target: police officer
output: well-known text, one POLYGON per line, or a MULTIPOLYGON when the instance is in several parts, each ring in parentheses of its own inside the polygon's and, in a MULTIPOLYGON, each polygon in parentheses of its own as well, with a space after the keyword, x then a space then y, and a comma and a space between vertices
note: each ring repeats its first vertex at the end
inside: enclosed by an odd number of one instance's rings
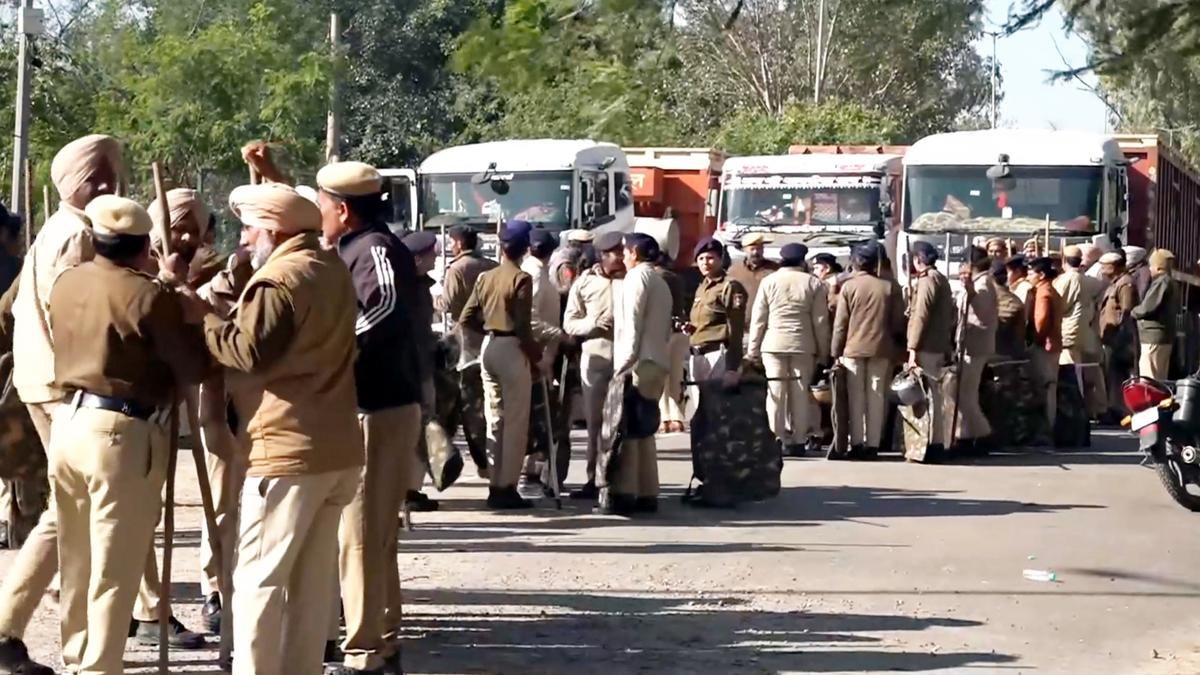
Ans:
POLYGON ((925 373, 930 390, 928 403, 931 422, 926 461, 937 462, 944 458, 947 428, 942 383, 943 369, 947 362, 947 355, 953 352, 956 310, 949 280, 934 267, 939 256, 936 248, 928 242, 918 241, 911 246, 913 265, 917 275, 916 288, 909 306, 909 315, 907 331, 907 368, 918 367, 925 373))
MULTIPOLYGON (((557 434, 559 413, 556 396, 551 395, 549 400, 543 400, 545 394, 550 394, 555 374, 555 365, 560 346, 571 338, 561 329, 562 306, 558 288, 550 273, 549 262, 558 245, 557 235, 541 228, 531 229, 529 253, 522 262, 521 269, 530 275, 532 283, 532 327, 535 338, 540 344, 543 356, 533 383, 530 427, 532 436, 530 452, 527 457, 524 471, 527 482, 538 483, 542 481, 536 462, 538 458, 548 458, 551 446, 550 440, 551 434, 557 434), (551 429, 546 428, 546 409, 550 410, 551 429)), ((570 450, 568 444, 559 450, 570 450)), ((567 464, 564 460, 560 465, 560 470, 567 464)))
POLYGON ((337 162, 324 167, 317 175, 318 197, 324 239, 335 246, 352 279, 357 359, 352 363, 357 404, 357 425, 365 451, 366 462, 358 490, 343 512, 339 526, 341 586, 346 625, 342 672, 373 671, 396 655, 401 609, 397 560, 396 517, 407 492, 423 473, 417 455, 421 416, 420 351, 419 333, 422 321, 415 306, 421 293, 412 256, 383 220, 382 179, 374 167, 358 162, 337 162))
POLYGON ((572 499, 595 499, 598 495, 596 484, 596 465, 600 450, 603 407, 613 373, 613 341, 614 324, 613 309, 614 295, 620 287, 619 281, 625 274, 623 241, 620 233, 608 232, 595 239, 595 246, 602 259, 595 268, 583 272, 571 288, 563 323, 564 329, 582 343, 581 371, 582 379, 584 412, 587 428, 587 482, 579 489, 571 493, 572 499))
POLYGON ((745 258, 733 264, 728 271, 728 275, 731 279, 740 283, 745 290, 747 298, 745 316, 747 324, 752 320, 752 310, 759 286, 764 278, 779 269, 779 264, 765 258, 765 244, 769 242, 768 238, 760 233, 751 233, 742 238, 741 247, 745 254, 745 258))
POLYGON ((753 360, 761 360, 767 377, 777 379, 768 383, 767 406, 769 424, 789 456, 803 456, 812 426, 810 416, 813 404, 810 388, 817 363, 825 361, 829 350, 831 328, 828 309, 828 286, 802 268, 807 250, 803 244, 791 243, 781 248, 782 270, 768 277, 760 288, 750 332, 749 354, 753 360))
MULTIPOLYGON (((479 359, 484 335, 462 325, 459 331, 460 354, 458 368, 461 387, 461 407, 463 432, 469 452, 482 478, 487 478, 488 468, 481 373, 479 359)), ((444 274, 443 293, 438 299, 437 307, 441 311, 446 312, 452 325, 456 325, 480 275, 497 266, 497 262, 478 254, 478 233, 469 226, 459 225, 449 230, 453 258, 444 274)))
POLYGON ((693 380, 723 379, 729 387, 738 382, 743 353, 748 295, 741 283, 727 276, 722 264, 724 249, 720 242, 710 237, 700 241, 694 249, 694 259, 703 278, 697 290, 686 330, 690 335, 691 354, 691 374, 693 380))
POLYGON ((495 467, 491 470, 488 507, 501 510, 529 508, 532 504, 520 496, 517 487, 527 443, 532 379, 542 358, 541 349, 533 336, 531 315, 533 302, 532 278, 520 268, 520 261, 529 249, 530 224, 522 221, 510 221, 501 232, 501 263, 497 268, 481 274, 460 318, 461 326, 486 333, 482 348, 482 366, 489 451, 495 467))
POLYGON ((189 308, 187 315, 194 325, 184 326, 185 308, 177 296, 140 271, 149 267, 151 218, 143 208, 130 200, 106 195, 90 201, 85 212, 91 224, 96 259, 63 272, 50 295, 50 324, 54 332, 56 385, 67 393, 67 403, 54 411, 50 448, 52 492, 58 516, 63 660, 75 672, 121 672, 124 646, 144 561, 151 549, 166 471, 169 439, 165 415, 177 387, 199 382, 210 365, 198 325, 204 312, 189 308))
POLYGON ((625 235, 624 264, 627 270, 615 303, 615 328, 613 365, 617 386, 625 386, 628 377, 629 387, 624 398, 624 434, 613 481, 602 493, 598 510, 602 513, 620 515, 656 512, 659 487, 655 438, 658 401, 664 391, 669 370, 668 346, 671 330, 672 298, 669 286, 652 264, 659 256, 659 245, 651 235, 639 233, 625 235))
MULTIPOLYGON (((413 303, 412 324, 416 338, 423 407, 425 416, 432 415, 436 400, 434 377, 434 367, 437 351, 437 343, 433 328, 434 308, 432 289, 436 283, 429 273, 435 268, 438 253, 436 235, 428 231, 418 231, 406 236, 402 241, 413 257, 417 274, 417 283, 412 297, 413 303)), ((438 510, 438 503, 420 491, 424 476, 424 465, 418 465, 411 475, 406 494, 406 502, 411 510, 425 512, 438 510)))

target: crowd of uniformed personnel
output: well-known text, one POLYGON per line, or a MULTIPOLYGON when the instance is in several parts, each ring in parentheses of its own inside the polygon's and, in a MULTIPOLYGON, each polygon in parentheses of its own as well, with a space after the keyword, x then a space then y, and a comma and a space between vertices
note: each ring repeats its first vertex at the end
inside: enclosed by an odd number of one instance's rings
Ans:
POLYGON ((43 673, 22 642, 26 626, 57 571, 60 578, 62 658, 71 673, 122 673, 125 640, 197 649, 205 639, 171 618, 168 636, 160 635, 160 588, 153 543, 167 472, 172 416, 184 409, 205 457, 216 519, 203 527, 200 579, 206 632, 232 621, 234 673, 400 673, 401 596, 397 558, 400 511, 438 508, 422 491, 426 421, 443 419, 447 394, 478 473, 489 480, 488 508, 528 509, 521 481, 558 497, 570 458, 570 427, 576 387, 586 429, 586 481, 569 496, 594 502, 599 513, 637 517, 658 511, 657 433, 684 431, 689 397, 706 381, 733 390, 752 376, 766 378, 767 421, 785 455, 812 453, 845 432, 849 445, 833 459, 869 459, 898 445, 887 390, 897 372, 917 374, 928 393, 924 462, 986 452, 1006 443, 979 399, 990 369, 1016 363, 1044 419, 1042 441, 1058 441, 1056 388, 1069 371, 1095 418, 1123 414, 1117 385, 1132 373, 1166 377, 1178 304, 1169 251, 1071 246, 1050 257, 1033 240, 1016 256, 1002 239, 971 246, 958 274, 959 292, 940 270, 938 249, 921 241, 912 246, 914 282, 902 289, 880 243, 855 246, 847 272, 833 256, 785 244, 778 263, 766 260, 764 234, 742 238, 743 258, 730 265, 722 242, 704 238, 691 253, 697 274, 692 305, 664 242, 647 233, 572 232, 560 247, 558 235, 518 219, 500 227, 497 262, 481 255, 478 231, 465 226, 450 227, 442 293, 432 296, 439 239, 428 230, 397 237, 385 221, 384 181, 371 165, 338 161, 319 170, 316 190, 289 186, 260 142, 243 147, 243 157, 267 182, 239 187, 229 195, 229 210, 242 224, 239 246, 226 258, 214 252, 215 220, 198 192, 178 187, 147 207, 113 194, 123 170, 118 140, 93 134, 62 147, 50 167, 60 206, 41 228, 0 306, 14 358, 12 380, 46 451, 49 484, 6 483, 8 514, 42 498, 44 510, 0 587, 0 672, 43 673), (837 371, 847 398, 840 431, 830 421, 826 377, 837 371), (432 328, 440 312, 449 331, 439 339, 432 328))

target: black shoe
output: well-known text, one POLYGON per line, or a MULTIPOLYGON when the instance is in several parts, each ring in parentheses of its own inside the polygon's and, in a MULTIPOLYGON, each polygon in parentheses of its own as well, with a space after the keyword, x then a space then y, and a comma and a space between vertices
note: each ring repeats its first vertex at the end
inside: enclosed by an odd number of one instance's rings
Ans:
POLYGON ((930 464, 941 464, 949 457, 943 444, 930 444, 926 449, 925 455, 923 463, 930 464))
POLYGON ((824 450, 821 440, 816 438, 809 438, 804 447, 806 453, 817 455, 821 454, 824 450))
POLYGON ((782 450, 785 457, 804 457, 806 453, 806 447, 802 444, 784 444, 782 450))
POLYGON ((644 513, 648 514, 653 513, 657 513, 658 509, 658 501, 657 497, 640 497, 636 498, 632 509, 634 513, 644 513))
POLYGON ((323 659, 323 663, 328 664, 339 664, 343 662, 345 658, 345 654, 340 648, 338 640, 328 640, 325 644, 323 659))
POLYGON ((439 503, 421 492, 413 490, 406 493, 406 501, 411 512, 431 512, 439 510, 439 503))
POLYGON ((397 651, 385 660, 384 672, 390 675, 403 675, 402 658, 402 652, 398 646, 397 651))
POLYGON ((589 481, 583 485, 570 493, 569 498, 577 500, 593 500, 597 498, 599 494, 599 490, 593 481, 589 481))
POLYGON ((486 503, 489 508, 497 510, 508 510, 527 509, 533 506, 532 502, 521 497, 515 486, 506 488, 489 488, 489 494, 486 503))
POLYGON ((4 637, 0 639, 0 672, 16 675, 54 675, 53 669, 30 659, 26 645, 19 638, 4 637))
POLYGON ((879 449, 874 447, 867 447, 862 452, 860 459, 867 461, 874 461, 878 459, 879 455, 879 449))
POLYGON ((864 445, 852 445, 844 458, 854 461, 862 460, 865 459, 867 451, 864 445))
MULTIPOLYGON (((173 648, 189 650, 200 649, 206 644, 202 635, 190 631, 172 615, 169 621, 168 645, 173 648)), ((159 646, 160 626, 158 622, 141 622, 133 619, 133 636, 139 644, 146 646, 159 646)))
POLYGON ((218 593, 214 592, 208 596, 202 608, 202 621, 206 632, 212 635, 219 635, 220 631, 222 608, 220 597, 218 593))

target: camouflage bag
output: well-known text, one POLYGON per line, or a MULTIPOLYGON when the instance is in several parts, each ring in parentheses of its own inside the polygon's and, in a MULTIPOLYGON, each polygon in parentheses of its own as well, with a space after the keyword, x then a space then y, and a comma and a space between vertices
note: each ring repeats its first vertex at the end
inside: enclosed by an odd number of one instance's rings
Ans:
POLYGON ((1090 447, 1090 420, 1076 368, 1072 365, 1061 365, 1058 370, 1057 400, 1053 439, 1056 448, 1083 448, 1090 447))
POLYGON ((1032 363, 1027 360, 996 361, 987 367, 981 384, 980 403, 994 433, 997 445, 1010 448, 1044 444, 1050 439, 1045 417, 1045 398, 1032 373, 1032 363))
POLYGON ((694 478, 703 482, 694 497, 690 486, 684 500, 706 506, 730 507, 744 501, 757 501, 776 496, 780 493, 783 461, 780 445, 770 429, 766 410, 767 388, 764 378, 745 375, 737 389, 725 389, 720 380, 697 383, 700 392, 697 410, 691 424, 691 442, 694 478))
POLYGON ((0 373, 4 373, 5 384, 0 397, 0 478, 16 481, 47 480, 47 458, 36 429, 26 407, 19 399, 13 387, 11 377, 11 353, 0 357, 0 373))
POLYGON ((11 492, 9 513, 0 513, 0 519, 9 522, 9 546, 17 547, 22 544, 48 504, 49 493, 47 457, 39 436, 27 409, 17 396, 12 384, 11 372, 12 354, 5 354, 0 360, 0 371, 4 384, 0 399, 0 478, 6 481, 11 492))

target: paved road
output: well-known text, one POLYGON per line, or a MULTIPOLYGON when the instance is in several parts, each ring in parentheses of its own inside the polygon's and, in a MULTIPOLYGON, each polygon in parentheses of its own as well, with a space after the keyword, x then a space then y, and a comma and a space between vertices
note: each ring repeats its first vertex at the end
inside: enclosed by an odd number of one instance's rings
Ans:
MULTIPOLYGON (((1194 569, 1200 558, 1199 518, 1170 503, 1150 470, 1140 467, 1128 440, 1105 433, 1091 452, 999 456, 973 465, 917 466, 889 460, 872 464, 832 463, 813 459, 787 460, 783 492, 776 500, 731 511, 696 511, 669 500, 657 518, 637 522, 593 515, 578 505, 499 517, 479 508, 484 484, 472 475, 443 497, 444 512, 417 515, 418 530, 405 540, 400 558, 408 600, 406 664, 409 673, 705 673, 914 671, 1046 673, 1200 673, 1196 651, 1200 582, 1194 569), (1024 581, 1023 568, 1054 569, 1062 581, 1052 584, 1024 581)), ((199 511, 195 490, 183 489, 180 511, 179 613, 193 625, 199 607, 194 579, 199 511)), ((665 491, 678 496, 691 470, 684 436, 662 439, 665 491)), ((29 636, 38 653, 49 658, 57 652, 53 605, 46 602, 29 636)), ((215 650, 181 656, 172 672, 214 673, 215 650)), ((131 672, 150 672, 151 650, 130 650, 131 672)), ((190 461, 182 461, 181 485, 191 482, 190 461)), ((13 554, 0 555, 0 569, 7 569, 13 554)))

